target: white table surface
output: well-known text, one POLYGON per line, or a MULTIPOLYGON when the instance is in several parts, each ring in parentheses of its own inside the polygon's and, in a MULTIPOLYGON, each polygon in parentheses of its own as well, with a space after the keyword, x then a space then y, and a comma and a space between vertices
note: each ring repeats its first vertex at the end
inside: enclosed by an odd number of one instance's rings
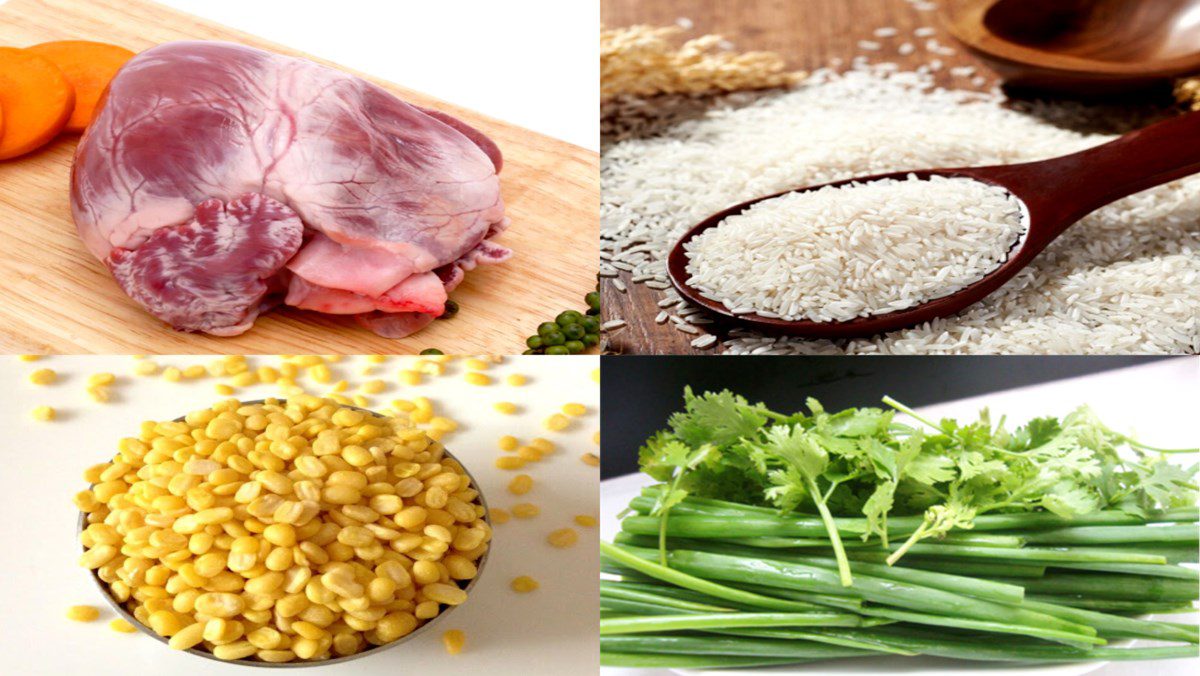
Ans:
MULTIPOLYGON (((393 386, 373 399, 377 407, 397 397, 424 395, 463 427, 443 440, 470 469, 493 508, 529 501, 542 507, 539 517, 497 525, 493 550, 470 600, 428 633, 382 654, 311 671, 322 676, 403 674, 595 674, 598 667, 598 553, 595 528, 578 528, 571 520, 575 514, 597 514, 598 470, 580 462, 579 455, 596 449, 591 436, 598 428, 599 386, 590 378, 600 359, 590 356, 552 358, 510 357, 489 374, 525 373, 531 380, 525 387, 467 385, 458 365, 444 377, 417 388, 399 387, 394 375, 404 357, 394 357, 376 370, 393 386), (513 496, 505 488, 514 473, 495 470, 496 439, 506 433, 526 439, 542 435, 558 443, 560 451, 526 470, 538 483, 529 495, 513 496), (568 401, 584 403, 590 411, 562 433, 545 432, 540 422, 568 401), (557 550, 544 541, 550 531, 571 525, 581 532, 577 546, 557 550), (465 631, 468 648, 458 656, 446 655, 439 636, 451 627, 465 631), (518 575, 531 575, 542 584, 534 593, 515 594, 508 585, 518 575), (502 416, 491 407, 502 399, 523 405, 518 416, 502 416)), ((106 624, 114 615, 77 561, 80 551, 75 536, 77 513, 70 498, 85 487, 81 474, 87 466, 111 458, 118 438, 135 433, 143 419, 169 419, 219 400, 212 378, 181 385, 129 375, 134 360, 126 356, 56 356, 28 364, 4 355, 0 359, 0 427, 6 434, 0 445, 0 600, 0 674, 10 676, 170 674, 174 676, 261 673, 176 652, 145 635, 115 633, 106 624), (96 405, 83 392, 86 376, 99 371, 114 371, 120 379, 114 391, 119 401, 96 405), (79 603, 104 607, 101 620, 84 624, 65 619, 66 608, 79 603), (61 374, 58 384, 42 387, 28 383, 27 373, 46 366, 61 374), (29 410, 42 403, 57 407, 61 418, 48 424, 30 419, 29 410)), ((337 367, 352 382, 361 382, 358 359, 337 367)), ((269 385, 239 391, 243 399, 274 395, 269 385)), ((160 364, 203 363, 205 358, 155 357, 160 364)))
POLYGON ((599 149, 599 0, 439 0, 432 2, 409 0, 157 0, 166 5, 276 42, 594 151, 599 149))
MULTIPOLYGON (((996 421, 998 414, 1007 414, 1010 423, 1022 423, 1034 417, 1049 415, 1063 416, 1078 405, 1086 403, 1092 406, 1103 421, 1115 430, 1130 434, 1145 443, 1166 448, 1200 448, 1197 404, 1200 400, 1200 357, 1185 357, 995 393, 921 408, 917 411, 937 419, 941 417, 973 418, 981 407, 989 407, 996 421)), ((1093 669, 1080 664, 1060 671, 1093 676, 1193 676, 1200 667, 1200 658, 1196 659, 1116 663, 1093 669)), ((641 475, 625 475, 601 483, 601 537, 609 542, 619 529, 617 514, 626 507, 627 499, 613 500, 607 497, 619 492, 627 496, 631 488, 654 483, 641 475)), ((603 668, 603 676, 666 676, 672 672, 663 670, 603 668)), ((1170 620, 1195 623, 1200 619, 1194 614, 1170 616, 1170 620)), ((854 673, 853 663, 845 663, 828 672, 854 673)), ((1181 463, 1193 464, 1197 456, 1176 456, 1181 463)), ((809 667, 804 673, 822 674, 820 667, 809 667)), ((1005 673, 986 664, 991 667, 985 673, 1005 673)))

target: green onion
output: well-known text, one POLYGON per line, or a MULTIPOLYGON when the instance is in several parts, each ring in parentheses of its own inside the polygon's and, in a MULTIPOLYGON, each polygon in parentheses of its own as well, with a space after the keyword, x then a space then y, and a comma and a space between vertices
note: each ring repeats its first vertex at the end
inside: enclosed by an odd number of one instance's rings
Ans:
POLYGON ((688 614, 667 616, 621 617, 600 620, 600 635, 639 633, 646 633, 658 631, 691 630, 712 627, 731 628, 748 627, 831 626, 857 626, 863 623, 861 617, 851 614, 825 613, 740 613, 730 614, 719 613, 715 614, 688 614))

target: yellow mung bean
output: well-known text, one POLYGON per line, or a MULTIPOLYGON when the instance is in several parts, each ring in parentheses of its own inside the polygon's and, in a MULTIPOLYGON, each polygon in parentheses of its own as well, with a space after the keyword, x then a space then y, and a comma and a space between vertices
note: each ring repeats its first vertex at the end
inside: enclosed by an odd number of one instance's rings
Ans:
POLYGON ((536 516, 540 513, 540 508, 531 503, 520 503, 513 506, 511 510, 513 516, 519 518, 532 518, 536 516))
POLYGON ((248 387, 258 383, 257 373, 253 371, 243 371, 233 376, 230 381, 230 384, 235 387, 248 387))
POLYGON ((522 446, 517 449, 516 456, 522 460, 532 462, 536 462, 541 460, 543 456, 542 452, 531 446, 522 446))
POLYGON ((489 386, 492 382, 491 377, 481 372, 472 371, 465 374, 464 377, 467 383, 479 386, 489 386))
POLYGON ((494 463, 497 468, 504 470, 514 470, 521 469, 526 464, 526 460, 515 456, 503 456, 496 459, 494 463))
MULTIPOLYGON (((75 504, 88 515, 80 564, 95 571, 132 614, 178 649, 198 648, 228 660, 251 658, 272 662, 328 659, 399 639, 441 613, 443 606, 464 603, 467 594, 453 582, 473 579, 492 536, 475 488, 437 442, 403 418, 381 419, 305 393, 246 406, 231 398, 185 416, 181 422, 146 422, 138 435, 123 440, 113 461, 89 467, 84 476, 94 486, 75 495, 75 504)), ((432 415, 433 402, 417 397, 412 409, 432 415)), ((442 417, 433 424, 447 431, 457 425, 442 417)), ((326 365, 325 361, 302 360, 312 370, 326 365)))
POLYGON ((510 584, 511 589, 518 593, 528 593, 537 590, 540 586, 538 582, 533 578, 529 576, 520 576, 513 579, 510 584))
POLYGON ((594 527, 599 523, 596 517, 588 515, 576 515, 573 519, 576 524, 582 527, 594 527))
POLYGON ((124 619, 122 618, 115 618, 110 621, 108 626, 114 631, 121 633, 136 633, 136 627, 124 619))
POLYGON ((43 405, 33 408, 31 414, 33 419, 44 422, 53 421, 56 417, 56 410, 52 407, 43 405))
POLYGON ((532 490, 534 483, 533 478, 526 474, 520 474, 515 477, 509 482, 508 487, 509 492, 516 495, 522 495, 526 494, 532 490))
POLYGON ((587 407, 582 404, 576 403, 568 403, 562 406, 562 412, 566 415, 576 417, 585 415, 587 412, 587 407))
POLYGON ((506 383, 511 386, 524 386, 528 381, 526 376, 519 374, 512 374, 506 377, 506 383))
POLYGON ((77 605, 69 607, 66 614, 68 619, 79 622, 91 622, 95 620, 99 617, 100 613, 99 609, 93 606, 87 605, 77 605))
POLYGON ((570 424, 570 419, 564 415, 559 413, 551 415, 543 421, 543 425, 547 430, 554 431, 561 431, 566 429, 570 424))
POLYGON ((114 374, 107 372, 99 372, 88 377, 87 384, 90 387, 111 385, 115 382, 116 378, 114 374))
POLYGON ((515 437, 510 435, 506 435, 499 438, 498 443, 499 448, 504 451, 514 451, 520 446, 518 439, 515 437))
POLYGON ((466 637, 463 631, 455 629, 444 632, 442 638, 443 644, 448 654, 453 655, 460 654, 464 649, 466 637))
POLYGON ((597 467, 600 465, 600 458, 596 454, 588 452, 590 453, 584 453, 581 457, 581 461, 585 464, 590 466, 597 467))
POLYGON ((29 381, 34 384, 43 386, 53 384, 57 379, 57 373, 51 369, 45 368, 33 371, 29 376, 29 381))
POLYGON ((518 406, 512 402, 503 401, 493 404, 493 409, 504 415, 512 415, 518 412, 518 406))
POLYGON ((563 528, 551 532, 547 537, 547 542, 555 547, 562 548, 566 548, 574 546, 578 541, 579 537, 578 532, 571 528, 563 528))

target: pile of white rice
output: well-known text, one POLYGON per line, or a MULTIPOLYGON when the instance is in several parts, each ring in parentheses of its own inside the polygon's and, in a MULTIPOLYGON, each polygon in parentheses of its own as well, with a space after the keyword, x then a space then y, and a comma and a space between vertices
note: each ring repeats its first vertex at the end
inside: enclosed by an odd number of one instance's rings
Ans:
POLYGON ((732 311, 788 320, 839 321, 896 311, 954 293, 980 279, 1003 263, 1025 230, 1022 205, 1006 190, 971 179, 938 177, 923 181, 911 175, 905 180, 883 180, 788 194, 755 204, 687 242, 689 283, 705 297, 721 302, 732 311))
MULTIPOLYGON (((1106 142, 1111 136, 1077 134, 1035 115, 1002 108, 1000 96, 936 89, 927 74, 898 72, 882 67, 861 67, 841 75, 823 70, 793 90, 676 123, 650 138, 633 138, 606 145, 601 158, 601 274, 610 277, 620 270, 664 293, 659 319, 695 333, 697 312, 675 297, 665 283, 665 256, 676 239, 695 223, 729 205, 793 188, 872 174, 923 168, 1011 163, 1054 157, 1106 142)), ((1078 222, 1001 290, 957 316, 868 339, 833 342, 771 337, 739 329, 721 345, 729 353, 1196 353, 1200 345, 1200 178, 1191 177, 1123 199, 1078 222)), ((1063 119, 1070 110, 1045 108, 1039 112, 1063 119)), ((623 317, 629 324, 652 322, 653 317, 623 317)))

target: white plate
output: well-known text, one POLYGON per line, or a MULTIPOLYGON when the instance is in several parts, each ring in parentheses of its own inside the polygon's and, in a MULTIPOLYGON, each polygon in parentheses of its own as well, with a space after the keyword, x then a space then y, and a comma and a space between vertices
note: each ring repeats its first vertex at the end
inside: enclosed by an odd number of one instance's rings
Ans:
MULTIPOLYGON (((1114 429, 1126 431, 1139 422, 1147 443, 1180 447, 1196 443, 1184 402, 1193 401, 1197 386, 1196 359, 1178 359, 992 394, 920 409, 932 416, 973 417, 981 406, 989 405, 994 413, 1010 413, 1009 420, 1014 422, 1049 413, 1064 415, 1077 404, 1088 402, 1114 429), (1149 396, 1129 397, 1130 392, 1142 392, 1149 396), (1126 403, 1119 406, 1118 397, 1126 403)), ((824 661, 815 666, 802 665, 772 668, 711 670, 671 670, 689 676, 761 676, 765 674, 905 674, 911 676, 972 676, 983 673, 1011 676, 1082 676, 1086 674, 1153 674, 1160 676, 1194 673, 1199 660, 1175 660, 1160 662, 1093 662, 1054 664, 973 662, 922 656, 914 657, 884 656, 853 659, 824 661)), ((620 529, 617 516, 644 487, 655 482, 639 473, 601 481, 601 537, 609 542, 620 529)), ((637 676, 666 673, 661 671, 605 669, 606 673, 637 676)), ((1170 616, 1171 621, 1196 622, 1196 614, 1170 616)), ((1155 645, 1151 642, 1130 642, 1134 645, 1155 645)))

